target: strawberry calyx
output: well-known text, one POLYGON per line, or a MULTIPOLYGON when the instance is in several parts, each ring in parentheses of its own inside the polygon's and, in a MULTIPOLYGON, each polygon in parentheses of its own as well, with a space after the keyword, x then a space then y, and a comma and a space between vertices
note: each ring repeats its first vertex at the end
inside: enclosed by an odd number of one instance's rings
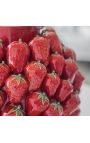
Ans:
POLYGON ((39 98, 40 100, 41 98, 43 105, 45 101, 48 101, 48 97, 47 97, 45 92, 38 92, 39 94, 39 98))
POLYGON ((40 67, 44 65, 39 61, 38 61, 34 64, 36 64, 40 67))
POLYGON ((22 77, 22 76, 23 75, 19 74, 15 76, 17 77, 16 78, 18 82, 18 84, 20 84, 22 77))
POLYGON ((54 100, 55 101, 52 101, 51 105, 54 106, 54 110, 57 110, 58 112, 63 109, 62 108, 62 107, 60 103, 61 102, 58 102, 54 100))
POLYGON ((18 82, 18 85, 21 83, 22 75, 20 74, 16 75, 12 75, 14 76, 14 80, 15 78, 18 82))
POLYGON ((20 105, 13 105, 13 108, 7 113, 10 114, 16 112, 16 115, 19 116, 24 114, 24 111, 22 110, 20 105))

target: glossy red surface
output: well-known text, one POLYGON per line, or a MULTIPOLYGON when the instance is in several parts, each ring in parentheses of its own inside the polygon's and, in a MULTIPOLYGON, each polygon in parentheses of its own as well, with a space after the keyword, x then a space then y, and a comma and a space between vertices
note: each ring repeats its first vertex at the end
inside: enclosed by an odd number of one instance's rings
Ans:
POLYGON ((44 39, 46 38, 40 37, 36 37, 29 43, 29 47, 32 53, 32 57, 34 60, 41 61, 43 63, 45 63, 47 60, 49 56, 50 46, 48 40, 44 39))
POLYGON ((43 85, 43 88, 45 92, 46 92, 49 97, 50 97, 54 96, 57 89, 60 83, 60 79, 58 75, 53 73, 48 73, 45 78, 43 85))
POLYGON ((22 75, 12 75, 8 77, 5 84, 6 90, 6 92, 8 96, 10 102, 13 103, 19 103, 23 97, 27 92, 28 88, 28 84, 26 80, 22 77, 20 76, 22 75))
POLYGON ((62 46, 61 42, 58 37, 56 33, 54 32, 47 32, 42 35, 50 42, 51 51, 52 50, 54 52, 58 52, 58 53, 62 54, 62 46))
POLYGON ((31 93, 28 97, 27 95, 26 102, 26 111, 27 115, 31 116, 35 116, 39 115, 47 109, 49 105, 49 100, 45 94, 44 93, 35 92, 31 93))
POLYGON ((64 56, 66 59, 70 58, 76 61, 76 55, 74 51, 72 49, 68 48, 64 48, 63 50, 64 56))
POLYGON ((76 112, 76 110, 78 107, 80 103, 80 99, 78 95, 72 94, 71 94, 67 101, 65 103, 63 107, 64 109, 64 116, 65 116, 72 114, 75 110, 76 112))
POLYGON ((42 64, 38 62, 32 62, 28 64, 25 68, 25 76, 29 82, 29 91, 34 91, 38 89, 39 89, 39 88, 41 85, 45 76, 46 76, 47 71, 45 66, 42 64))
POLYGON ((14 71, 14 73, 21 73, 24 69, 25 66, 29 59, 30 53, 30 51, 27 44, 21 41, 16 41, 18 42, 13 42, 10 44, 8 46, 6 50, 7 62, 12 71, 14 71))
POLYGON ((53 72, 54 69, 56 73, 60 76, 62 74, 65 62, 64 58, 62 58, 64 57, 59 54, 52 54, 50 57, 50 61, 49 65, 50 63, 50 68, 53 72))
POLYGON ((55 96, 57 100, 60 100, 58 101, 63 102, 73 91, 73 87, 71 83, 69 82, 71 81, 66 80, 62 80, 58 88, 55 96))
POLYGON ((63 108, 58 102, 52 101, 54 102, 51 102, 48 108, 43 114, 45 116, 62 116, 63 114, 63 108))

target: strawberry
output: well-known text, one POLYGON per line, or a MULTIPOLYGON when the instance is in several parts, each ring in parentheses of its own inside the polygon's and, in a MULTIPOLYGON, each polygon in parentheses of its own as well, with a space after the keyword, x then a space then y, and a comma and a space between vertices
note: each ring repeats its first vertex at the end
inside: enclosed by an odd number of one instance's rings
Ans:
POLYGON ((26 80, 19 74, 20 75, 12 75, 8 77, 5 84, 6 90, 6 92, 8 96, 10 102, 15 103, 19 103, 23 97, 26 93, 28 89, 28 84, 26 80))
POLYGON ((75 95, 73 92, 68 99, 64 104, 63 106, 64 112, 64 116, 67 116, 71 114, 75 111, 76 111, 76 110, 80 103, 80 99, 78 95, 75 95))
POLYGON ((23 72, 24 67, 26 64, 29 58, 30 52, 27 44, 21 41, 23 40, 19 39, 19 41, 15 41, 9 44, 9 45, 6 50, 7 61, 9 66, 10 67, 13 72, 14 70, 14 73, 18 73, 16 74, 23 72))
POLYGON ((50 43, 51 51, 53 52, 57 52, 61 54, 62 54, 62 46, 61 42, 58 37, 56 33, 54 32, 45 32, 43 33, 43 37, 45 37, 50 43))
POLYGON ((27 95, 26 102, 26 112, 28 116, 35 116, 39 115, 47 109, 49 105, 49 100, 45 93, 41 92, 35 92, 31 93, 28 97, 27 95))
POLYGON ((21 106, 22 105, 17 105, 10 103, 8 103, 5 108, 3 112, 2 111, 2 116, 23 116, 24 114, 24 112, 21 106))
POLYGON ((29 47, 31 51, 32 55, 32 58, 37 61, 42 61, 40 62, 45 63, 47 60, 49 56, 50 46, 50 45, 47 39, 46 39, 42 37, 36 36, 38 37, 36 37, 29 43, 29 47))
POLYGON ((27 79, 29 82, 29 91, 34 91, 40 88, 41 85, 45 76, 46 76, 47 71, 45 66, 39 62, 34 62, 34 61, 30 63, 25 67, 25 75, 27 79))
POLYGON ((43 88, 45 92, 46 92, 49 97, 55 96, 54 95, 60 83, 60 79, 58 75, 53 71, 52 73, 49 73, 46 75, 43 85, 44 83, 43 88))
POLYGON ((66 101, 66 99, 73 91, 73 87, 69 80, 62 80, 58 88, 55 96, 57 100, 61 101, 62 103, 65 99, 66 101))
POLYGON ((2 108, 6 101, 6 94, 2 91, 0 89, 0 110, 2 108))
POLYGON ((65 48, 64 47, 63 52, 65 59, 71 58, 72 59, 76 61, 76 56, 75 52, 71 49, 69 48, 65 48))
POLYGON ((9 75, 10 71, 9 67, 4 63, 4 62, 3 60, 1 64, 0 62, 0 87, 2 87, 4 85, 5 81, 9 75))
POLYGON ((80 89, 82 85, 82 83, 84 79, 83 75, 79 72, 81 71, 77 71, 75 77, 73 84, 75 90, 80 91, 80 89))
POLYGON ((59 54, 52 54, 50 57, 50 68, 51 70, 55 70, 56 73, 60 76, 62 73, 64 67, 65 61, 63 57, 64 56, 62 56, 59 54))
POLYGON ((4 49, 3 42, 0 38, 0 61, 2 61, 4 57, 4 49))
POLYGON ((62 116, 63 114, 63 108, 60 104, 60 103, 54 100, 54 101, 51 102, 48 108, 43 114, 43 116, 62 116))
POLYGON ((71 59, 67 59, 66 61, 65 59, 65 64, 63 72, 63 76, 65 79, 69 79, 68 78, 72 80, 72 82, 73 82, 75 74, 78 69, 77 65, 75 61, 71 59))

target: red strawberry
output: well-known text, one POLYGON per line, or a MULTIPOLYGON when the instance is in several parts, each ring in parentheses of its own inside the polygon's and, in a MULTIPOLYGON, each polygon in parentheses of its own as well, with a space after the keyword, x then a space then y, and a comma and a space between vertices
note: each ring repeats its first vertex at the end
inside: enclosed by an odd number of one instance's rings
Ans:
POLYGON ((43 37, 45 37, 50 43, 50 45, 52 52, 57 52, 61 54, 62 54, 62 46, 61 42, 55 32, 45 32, 44 34, 43 32, 43 37))
POLYGON ((29 91, 34 91, 40 88, 40 87, 47 72, 46 67, 42 64, 39 62, 32 62, 28 64, 25 68, 25 75, 27 79, 29 82, 29 91))
POLYGON ((26 102, 26 112, 28 116, 35 116, 39 115, 47 109, 49 105, 49 100, 45 93, 39 92, 35 92, 31 93, 28 97, 27 95, 26 102))
POLYGON ((66 59, 70 58, 76 61, 76 55, 74 51, 72 49, 68 48, 64 48, 63 51, 64 56, 66 59))
POLYGON ((73 84, 73 85, 75 89, 75 90, 80 91, 81 86, 84 79, 83 75, 79 72, 81 71, 77 71, 75 77, 73 84))
POLYGON ((80 99, 78 95, 72 94, 71 94, 68 100, 65 102, 63 107, 64 111, 64 116, 67 116, 71 114, 75 111, 76 111, 77 108, 80 103, 80 99))
POLYGON ((73 87, 69 80, 62 80, 58 88, 55 96, 57 100, 58 100, 62 102, 73 92, 73 87))
POLYGON ((0 64, 0 87, 2 87, 4 85, 5 81, 9 75, 10 71, 9 67, 3 62, 1 63, 0 64))
POLYGON ((65 61, 63 57, 64 56, 62 56, 59 54, 52 54, 50 57, 50 66, 51 70, 55 70, 56 73, 60 76, 62 73, 64 67, 65 61))
POLYGON ((62 116, 63 112, 63 109, 59 102, 55 101, 52 101, 49 106, 47 110, 42 114, 45 116, 62 116))
POLYGON ((22 42, 22 41, 20 38, 19 41, 12 42, 8 47, 6 50, 7 60, 8 64, 10 67, 13 72, 14 70, 14 73, 21 73, 23 71, 24 67, 26 64, 29 58, 30 52, 28 47, 26 43, 22 42))
POLYGON ((6 94, 2 91, 0 89, 0 110, 5 103, 6 99, 6 94))
POLYGON ((29 44, 30 50, 31 50, 33 59, 37 61, 42 61, 40 62, 45 63, 47 60, 49 56, 50 46, 49 42, 47 42, 49 41, 42 37, 37 36, 39 37, 35 37, 29 44))
POLYGON ((63 72, 63 76, 65 79, 69 79, 68 78, 72 80, 73 82, 75 74, 78 69, 77 65, 75 61, 71 59, 67 59, 66 61, 65 59, 65 64, 63 72))
POLYGON ((9 98, 9 101, 13 103, 19 103, 23 97, 26 93, 28 89, 28 85, 26 80, 19 74, 20 75, 13 75, 9 76, 7 80, 6 81, 6 85, 5 83, 6 88, 6 92, 9 98))
POLYGON ((11 103, 12 104, 7 104, 6 107, 2 113, 2 116, 23 116, 24 114, 24 112, 21 106, 22 105, 15 105, 11 103))
POLYGON ((0 61, 2 61, 4 57, 4 49, 3 42, 0 38, 0 61))
POLYGON ((45 92, 46 92, 49 97, 55 96, 54 95, 60 83, 60 79, 58 75, 54 72, 48 74, 46 75, 43 85, 44 83, 43 88, 45 92))

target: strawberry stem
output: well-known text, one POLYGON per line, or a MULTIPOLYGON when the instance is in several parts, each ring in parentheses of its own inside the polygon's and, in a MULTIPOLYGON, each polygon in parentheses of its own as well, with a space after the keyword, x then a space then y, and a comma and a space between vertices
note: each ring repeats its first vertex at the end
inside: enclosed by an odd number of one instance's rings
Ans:
POLYGON ((53 70, 51 74, 55 77, 56 77, 56 72, 53 70))
POLYGON ((59 111, 61 108, 62 110, 62 105, 61 107, 60 102, 54 101, 51 103, 55 108, 56 109, 59 111))
POLYGON ((38 66, 40 66, 41 68, 42 64, 40 61, 39 61, 37 61, 38 66))
POLYGON ((48 99, 45 92, 39 92, 39 97, 42 101, 44 105, 44 102, 48 100, 48 99))
POLYGON ((13 104, 13 107, 9 112, 8 114, 10 114, 14 112, 16 112, 17 117, 19 115, 23 115, 24 111, 22 110, 20 105, 16 105, 14 106, 13 104))
POLYGON ((20 84, 22 77, 22 75, 20 74, 16 75, 14 75, 14 80, 15 78, 18 82, 18 86, 20 84))

